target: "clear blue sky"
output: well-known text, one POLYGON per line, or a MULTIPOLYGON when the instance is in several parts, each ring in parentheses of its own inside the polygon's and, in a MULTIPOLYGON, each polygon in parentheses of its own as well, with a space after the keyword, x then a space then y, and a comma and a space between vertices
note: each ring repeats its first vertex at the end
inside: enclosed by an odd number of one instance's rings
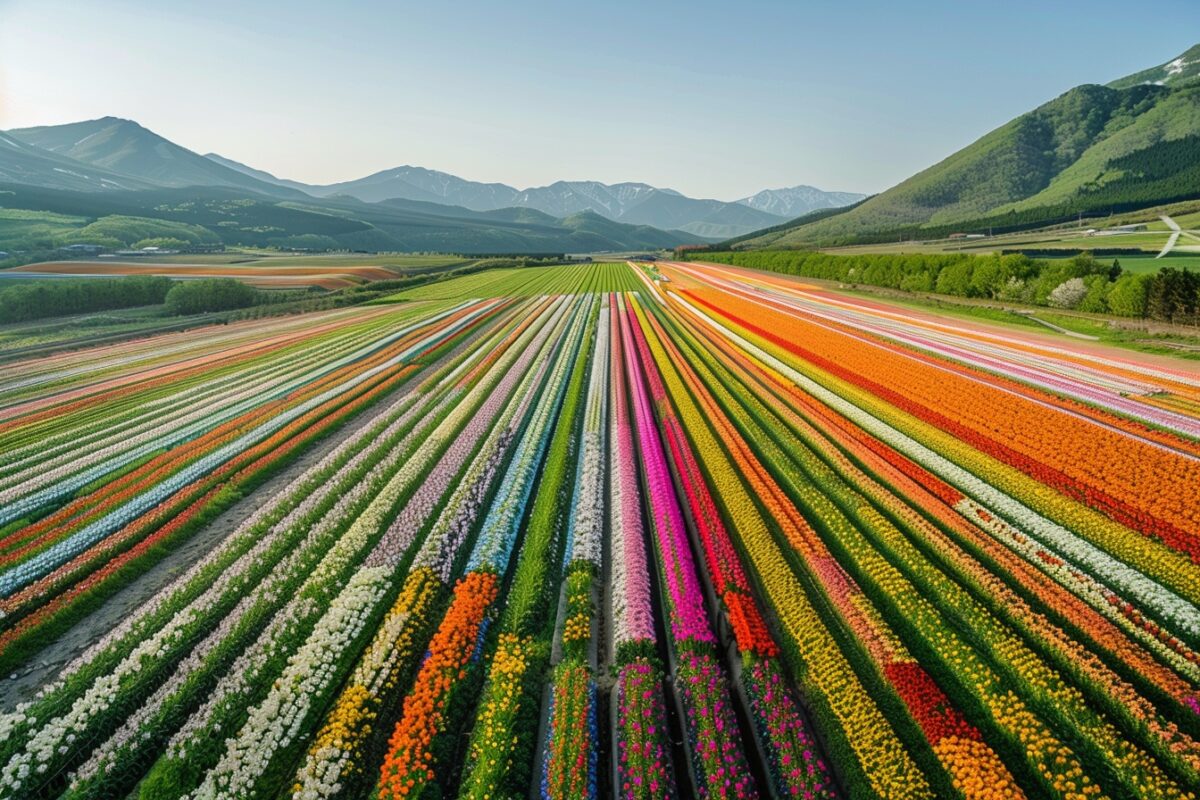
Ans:
POLYGON ((1075 84, 1106 81, 1169 60, 1200 40, 1199 0, 1156 0, 1151 4, 1089 0, 884 0, 669 2, 507 0, 503 2, 257 2, 241 0, 0 0, 0 129, 108 116, 128 117, 197 152, 214 151, 282 176, 313 182, 344 180, 405 163, 523 187, 561 179, 638 180, 700 196, 732 199, 763 188, 808 183, 824 188, 868 192, 885 188, 1075 84))

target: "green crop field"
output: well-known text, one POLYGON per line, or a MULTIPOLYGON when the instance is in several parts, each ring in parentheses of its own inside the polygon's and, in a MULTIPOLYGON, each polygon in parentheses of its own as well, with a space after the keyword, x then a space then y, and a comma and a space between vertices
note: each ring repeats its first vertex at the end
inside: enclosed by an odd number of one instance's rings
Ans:
POLYGON ((595 263, 592 264, 496 269, 425 285, 391 295, 379 301, 384 303, 418 300, 477 298, 495 296, 529 296, 541 294, 569 294, 593 292, 633 291, 644 288, 628 265, 617 263, 595 263))

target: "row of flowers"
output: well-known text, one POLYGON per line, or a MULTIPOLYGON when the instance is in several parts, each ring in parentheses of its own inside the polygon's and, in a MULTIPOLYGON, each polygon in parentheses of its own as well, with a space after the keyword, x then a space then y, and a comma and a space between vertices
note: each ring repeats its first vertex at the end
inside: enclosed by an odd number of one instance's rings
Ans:
POLYGON ((635 437, 627 388, 626 353, 620 331, 619 303, 610 301, 609 438, 613 464, 608 475, 610 576, 609 609, 612 655, 618 669, 613 687, 613 794, 623 800, 653 800, 677 797, 675 776, 671 758, 663 690, 663 676, 655 658, 656 641, 647 555, 642 519, 635 437))
MULTIPOLYGON (((1195 652, 1154 626, 1092 577, 1066 565, 1039 544, 948 486, 934 475, 852 425, 770 371, 763 371, 761 379, 777 385, 779 391, 820 426, 819 430, 783 406, 777 410, 811 447, 817 448, 858 489, 874 498, 930 543, 946 552, 946 562, 953 565, 970 563, 968 558, 948 543, 938 529, 853 464, 837 447, 823 440, 832 436, 877 474, 885 476, 894 489, 970 543, 1004 565, 1019 584, 1038 595, 1043 608, 1069 615, 1078 630, 1090 636, 1092 642, 1127 663, 1133 674, 1175 697, 1182 706, 1191 707, 1196 695, 1189 684, 1156 660, 1155 656, 1171 664, 1179 673, 1198 679, 1195 652)), ((1101 703, 1120 696, 1116 714, 1134 713, 1140 724, 1156 727, 1155 715, 1144 700, 1136 700, 1122 681, 1104 667, 1081 643, 1037 615, 996 576, 987 570, 971 569, 962 578, 977 585, 985 584, 996 597, 995 607, 1005 612, 1041 643, 1058 649, 1066 669, 1088 675, 1084 682, 1105 686, 1097 698, 1101 703)), ((1175 734, 1163 729, 1169 739, 1175 734)))
MULTIPOLYGON (((684 369, 687 390, 674 380, 672 394, 686 427, 712 476, 713 486, 732 518, 734 531, 762 588, 762 597, 775 614, 787 655, 799 666, 794 675, 811 706, 815 722, 834 760, 853 781, 861 780, 879 795, 914 798, 933 798, 935 776, 927 777, 881 706, 879 697, 857 674, 797 575, 802 568, 810 571, 810 580, 821 588, 820 605, 834 604, 841 624, 849 627, 871 658, 891 658, 900 647, 887 630, 866 613, 870 606, 859 606, 841 585, 811 567, 833 562, 815 532, 714 400, 719 396, 724 407, 736 412, 739 404, 718 380, 699 381, 694 370, 684 369), (787 555, 756 507, 755 499, 764 506, 781 532, 782 540, 798 558, 787 555), (736 470, 725 459, 722 444, 736 457, 736 470), (707 419, 720 431, 721 441, 709 431, 707 419)), ((770 436, 755 437, 756 444, 770 451, 774 446, 770 436)), ((697 370, 709 363, 702 350, 694 350, 697 370)))
POLYGON ((1200 485, 1200 462, 1073 413, 1046 413, 1057 406, 1053 394, 1031 399, 1009 389, 987 373, 946 366, 927 356, 791 312, 782 301, 754 296, 749 291, 722 290, 719 304, 733 320, 756 320, 756 327, 790 352, 955 435, 1041 481, 1104 511, 1130 526, 1181 547, 1195 546, 1195 539, 1184 534, 1200 523, 1195 486, 1200 485), (1152 480, 1161 490, 1150 495, 1142 487, 1152 480))
MULTIPOLYGON (((311 410, 342 396, 356 387, 373 379, 384 369, 386 362, 368 368, 354 370, 342 380, 283 411, 265 416, 249 430, 189 463, 183 468, 30 558, 0 573, 0 595, 7 595, 53 569, 160 504, 198 478, 208 474, 245 450, 311 410)), ((415 353, 432 347, 485 310, 478 308, 448 326, 436 326, 406 351, 415 353)), ((401 353, 391 358, 398 364, 402 362, 401 353)))
POLYGON ((361 362, 374 352, 410 335, 420 329, 443 320, 450 320, 450 327, 463 324, 467 315, 453 313, 461 309, 453 309, 419 321, 354 351, 329 361, 310 371, 288 379, 266 392, 251 393, 247 398, 225 409, 209 414, 199 421, 173 429, 163 437, 146 441, 110 458, 104 449, 48 471, 27 489, 13 486, 11 498, 0 492, 5 501, 0 507, 0 524, 10 522, 57 499, 72 493, 101 477, 152 452, 188 441, 198 434, 261 406, 268 401, 287 395, 310 384, 317 384, 321 379, 338 370, 361 362))
MULTIPOLYGON (((1057 558, 1090 575, 1103 578, 1103 582, 1150 615, 1190 638, 1200 637, 1200 609, 1175 592, 1188 583, 1185 576, 1192 571, 1150 554, 1152 544, 1141 538, 1141 549, 1119 559, 1094 545, 1090 541, 1015 498, 1014 494, 1027 488, 1008 485, 1002 472, 979 462, 977 474, 959 465, 946 456, 969 463, 978 452, 961 442, 925 426, 920 434, 939 443, 937 452, 889 423, 892 415, 886 405, 846 390, 853 403, 802 373, 803 363, 793 366, 721 324, 722 335, 810 395, 942 479, 987 509, 989 514, 1008 521, 1057 558), (1169 588, 1150 575, 1171 579, 1169 588), (987 482, 978 474, 988 474, 987 482)), ((681 303, 712 322, 710 317, 681 299, 681 303)), ((1089 534, 1102 532, 1100 528, 1081 525, 1089 534)))
MULTIPOLYGON (((455 384, 445 397, 453 408, 421 444, 396 476, 417 484, 360 568, 333 602, 304 645, 289 661, 289 668, 273 685, 272 691, 253 710, 237 737, 229 742, 220 762, 208 773, 196 796, 203 797, 213 793, 241 796, 247 793, 270 767, 277 751, 286 751, 291 737, 280 732, 304 725, 310 708, 323 706, 328 693, 341 681, 340 666, 350 664, 343 651, 356 652, 347 645, 357 633, 356 626, 337 620, 345 615, 348 602, 364 620, 376 617, 375 608, 389 596, 390 577, 440 505, 445 494, 496 419, 535 353, 522 339, 510 340, 500 359, 489 359, 488 372, 474 375, 474 385, 459 398, 466 385, 455 384), (304 651, 316 647, 325 658, 311 660, 324 668, 302 680, 288 675, 305 664, 304 651), (323 648, 322 640, 328 636, 324 629, 332 625, 348 637, 336 652, 323 648), (365 600, 362 585, 383 581, 378 593, 365 600)), ((391 503, 390 483, 347 533, 348 538, 378 502, 391 503)), ((488 352, 486 341, 478 352, 488 352)))
POLYGON ((651 406, 653 398, 666 397, 638 315, 623 302, 621 321, 623 345, 627 358, 627 372, 640 445, 658 566, 666 588, 662 595, 669 614, 674 683, 683 713, 692 776, 700 796, 714 798, 757 796, 731 700, 728 679, 710 650, 716 641, 704 606, 703 593, 666 458, 651 406))
POLYGON ((568 491, 579 474, 578 419, 595 398, 583 395, 589 374, 595 374, 600 339, 588 335, 598 310, 596 301, 589 295, 578 304, 579 332, 572 331, 564 345, 564 355, 572 370, 547 449, 536 495, 524 526, 524 537, 498 624, 499 643, 489 666, 467 748, 459 797, 483 799, 529 785, 534 777, 529 769, 538 743, 533 722, 551 649, 551 635, 547 621, 562 577, 560 550, 564 549, 565 516, 571 498, 568 491))
POLYGON ((543 800, 598 797, 598 771, 599 751, 597 687, 594 676, 594 616, 593 589, 602 565, 603 539, 605 533, 606 455, 611 364, 611 305, 606 295, 600 301, 583 418, 582 440, 572 495, 572 510, 564 552, 565 568, 564 588, 559 609, 560 628, 557 633, 561 659, 552 672, 541 757, 540 793, 543 800))
MULTIPOLYGON (((192 789, 222 754, 223 741, 210 736, 213 730, 236 732, 253 706, 268 691, 292 652, 301 645, 375 539, 389 502, 379 499, 389 491, 397 493, 414 480, 411 458, 425 435, 446 410, 442 400, 430 398, 421 415, 393 444, 395 457, 387 456, 368 471, 361 483, 353 484, 313 526, 296 553, 290 554, 256 586, 244 587, 236 607, 182 662, 167 681, 170 693, 156 693, 155 724, 156 740, 168 737, 165 750, 147 774, 147 796, 169 796, 192 789)), ((135 731, 125 747, 139 749, 149 744, 135 731)), ((128 750, 116 762, 115 769, 131 760, 128 750)))
MULTIPOLYGON (((258 703, 271 704, 270 685, 282 669, 283 661, 303 643, 330 603, 361 563, 378 548, 390 553, 412 545, 386 536, 387 526, 397 510, 417 493, 436 459, 465 423, 466 408, 460 402, 468 392, 446 376, 430 392, 433 401, 421 421, 409 431, 409 445, 398 448, 403 451, 401 466, 387 481, 372 488, 369 502, 349 523, 284 608, 250 646, 239 655, 233 667, 208 694, 204 702, 171 739, 167 750, 147 775, 157 785, 187 789, 217 763, 223 752, 222 742, 214 742, 208 734, 212 729, 236 731, 246 721, 248 709, 258 703)), ((485 393, 478 386, 473 389, 477 395, 485 393)))
MULTIPOLYGON (((972 446, 968 441, 915 418, 871 393, 816 369, 811 363, 792 354, 784 339, 740 318, 728 317, 730 324, 761 340, 762 347, 735 333, 739 348, 761 352, 801 388, 844 416, 1015 525, 1076 566, 1098 576, 1182 636, 1200 642, 1200 594, 1193 578, 1194 566, 1189 558, 1147 538, 1137 535, 972 446)), ((1166 491, 1157 478, 1149 479, 1156 488, 1155 494, 1166 491)), ((704 296, 692 297, 699 304, 713 306, 704 296)))

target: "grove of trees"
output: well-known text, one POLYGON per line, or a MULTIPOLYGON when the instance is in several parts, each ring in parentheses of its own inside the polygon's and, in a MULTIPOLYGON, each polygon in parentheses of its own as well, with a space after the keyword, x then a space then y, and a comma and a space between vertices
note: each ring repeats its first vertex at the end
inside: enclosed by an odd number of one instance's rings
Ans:
POLYGON ((1124 271, 1118 261, 1101 261, 1086 253, 1069 258, 1035 259, 1022 254, 967 254, 963 253, 834 255, 815 251, 762 251, 704 252, 692 256, 697 260, 731 264, 799 276, 870 285, 915 292, 928 292, 963 297, 983 298, 1180 323, 1200 322, 1200 273, 1165 266, 1154 274, 1135 274, 1124 271))
POLYGON ((169 278, 154 276, 132 276, 117 278, 87 279, 69 278, 33 281, 0 287, 0 323, 22 322, 58 316, 162 304, 174 284, 169 278))
POLYGON ((184 315, 243 308, 254 305, 261 301, 261 292, 246 284, 231 278, 208 278, 195 280, 181 281, 172 287, 165 297, 166 308, 170 314, 184 315))

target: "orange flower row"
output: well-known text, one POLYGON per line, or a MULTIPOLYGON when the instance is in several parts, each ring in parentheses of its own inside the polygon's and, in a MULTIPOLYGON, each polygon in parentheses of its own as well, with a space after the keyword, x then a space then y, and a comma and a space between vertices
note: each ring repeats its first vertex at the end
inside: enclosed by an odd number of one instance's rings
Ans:
POLYGON ((378 795, 383 800, 413 796, 433 778, 431 745, 444 724, 443 714, 447 697, 457 682, 463 678, 465 668, 472 656, 485 615, 498 593, 498 578, 490 572, 471 572, 457 584, 451 604, 430 643, 428 656, 422 665, 411 690, 404 701, 402 715, 389 741, 389 749, 382 765, 378 795))

